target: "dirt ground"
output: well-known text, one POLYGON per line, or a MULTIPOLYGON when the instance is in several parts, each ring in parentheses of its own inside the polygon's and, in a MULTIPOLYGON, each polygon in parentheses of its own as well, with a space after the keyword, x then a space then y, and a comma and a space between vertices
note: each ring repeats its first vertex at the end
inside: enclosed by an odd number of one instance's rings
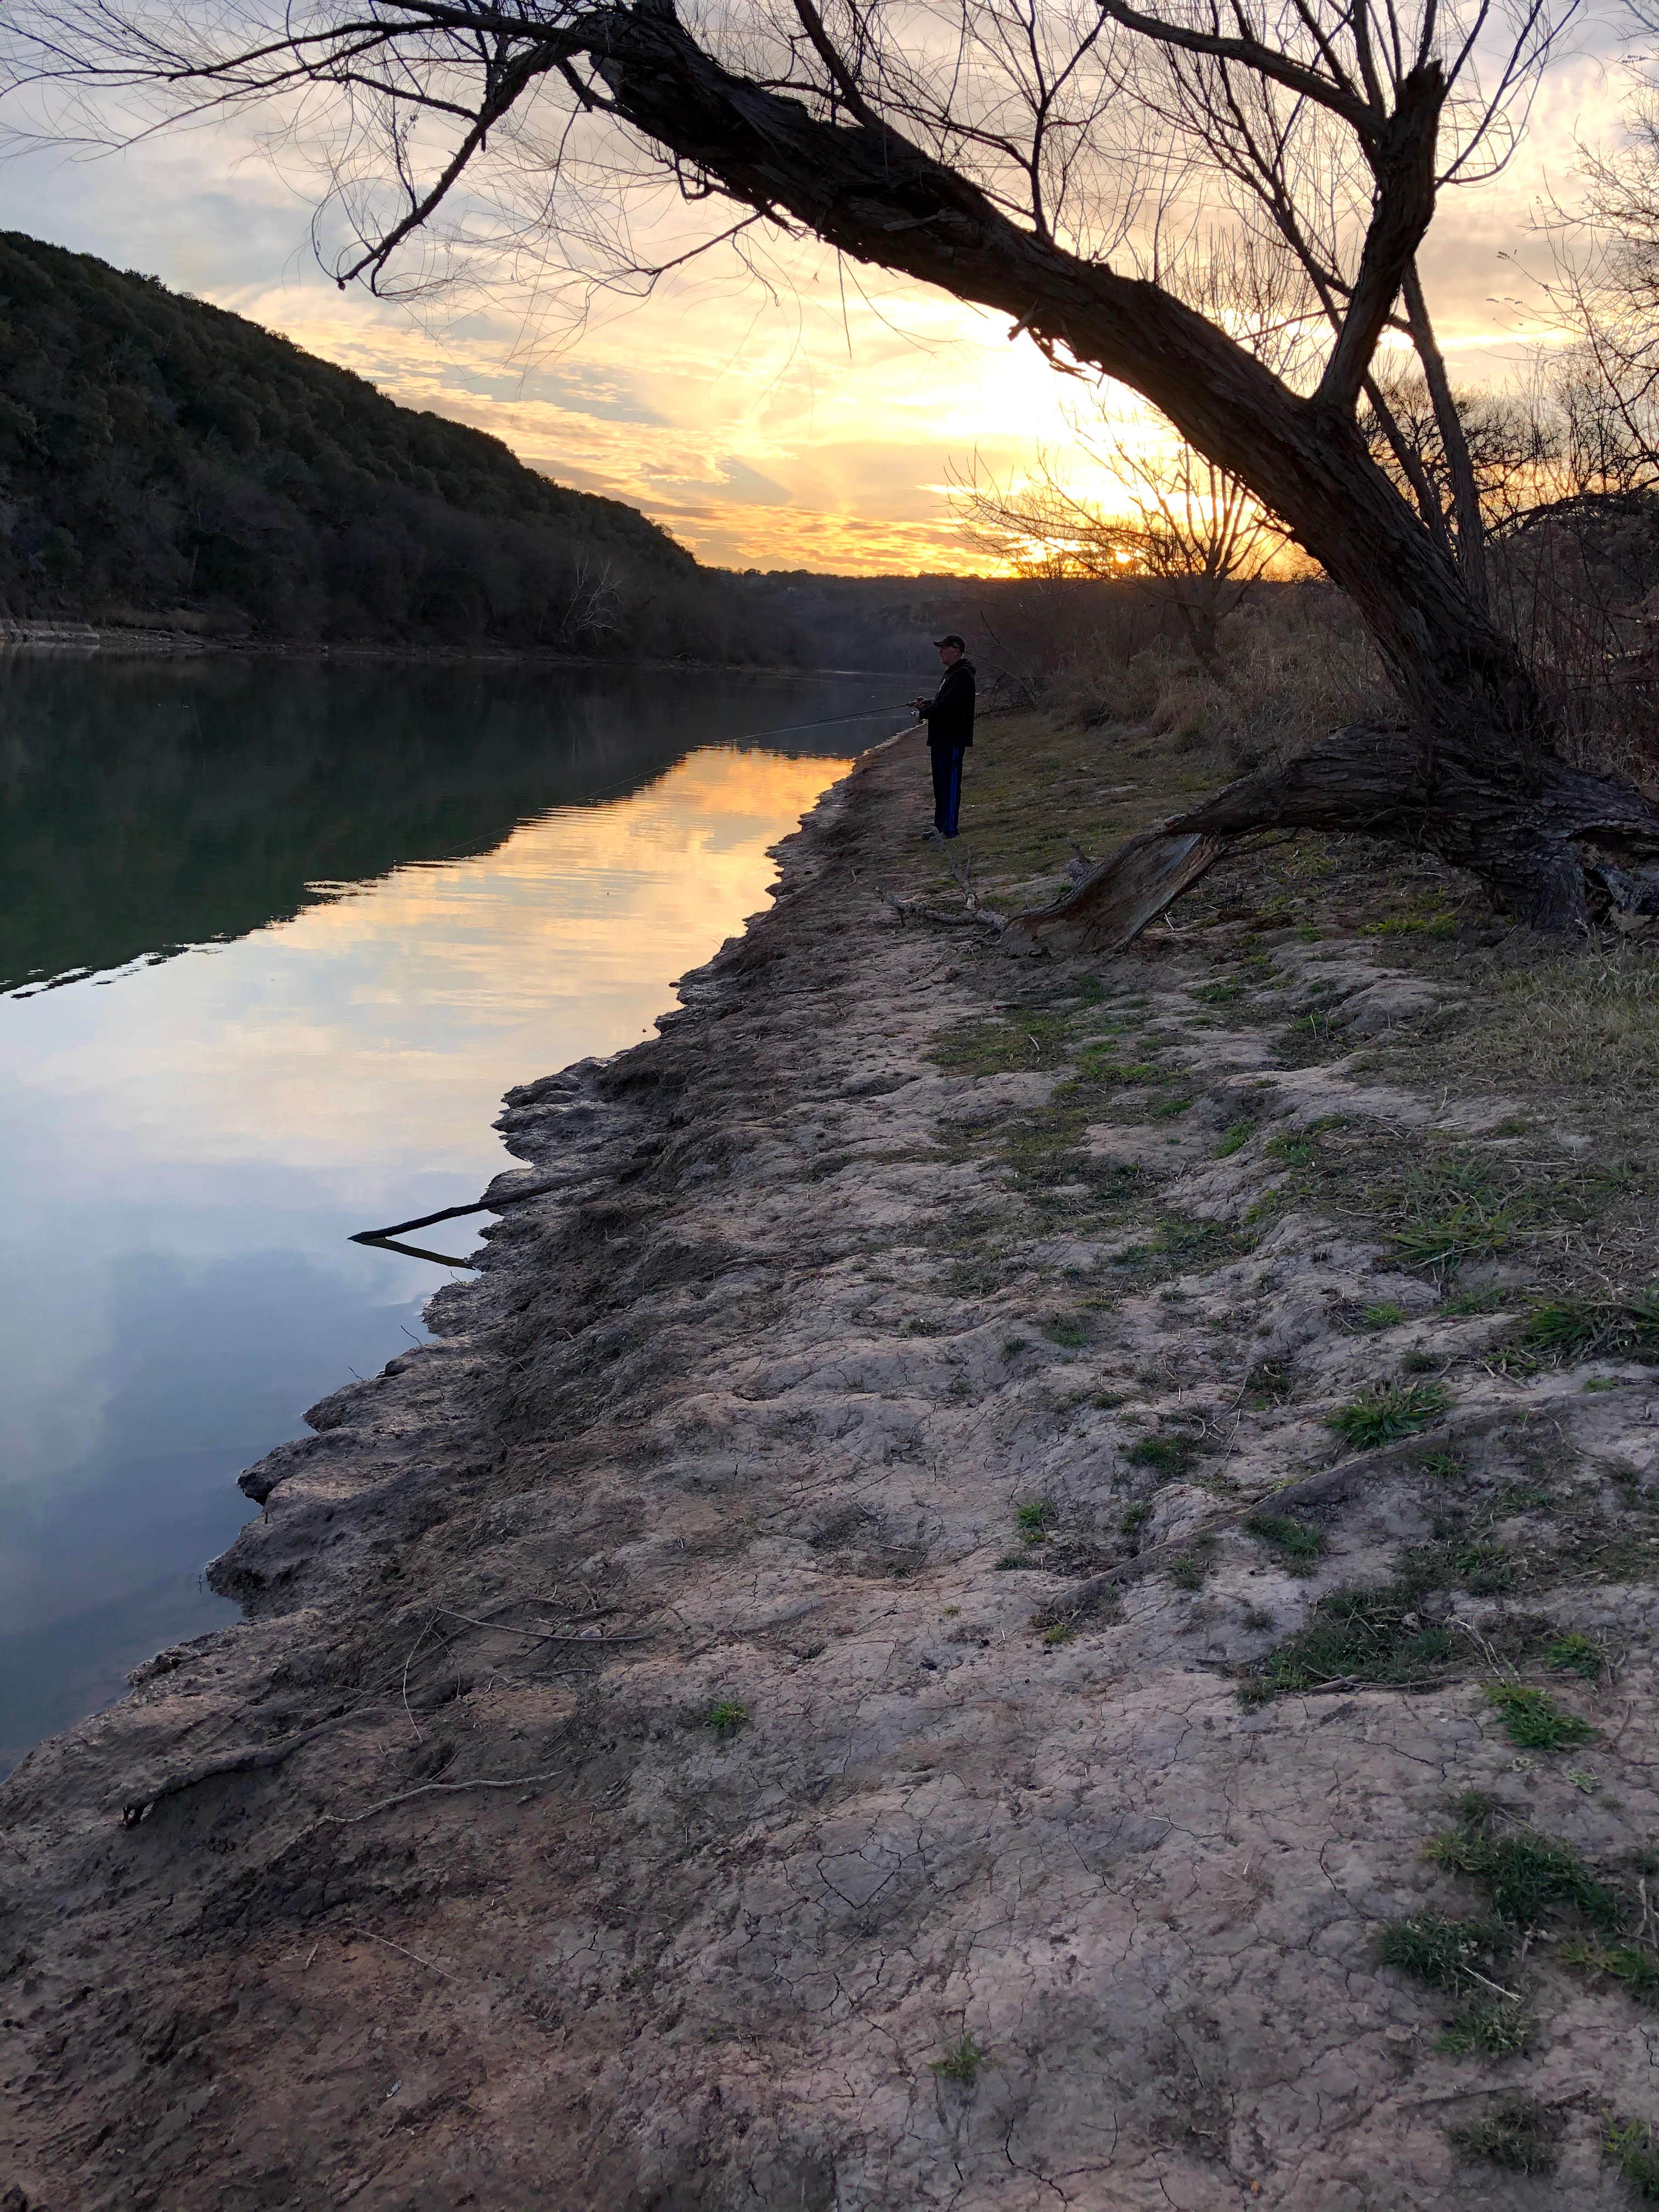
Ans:
MULTIPOLYGON (((920 838, 926 768, 910 738, 869 756, 785 846, 775 908, 685 983, 659 1041, 510 1093, 502 1125, 516 1158, 476 1282, 434 1301, 435 1342, 327 1400, 243 1485, 265 1509, 214 1571, 247 1619, 141 1668, 131 1698, 33 1753, 0 1793, 0 2205, 7 2212, 234 2212, 351 2205, 360 2212, 877 2212, 1618 2206, 1659 2198, 1659 1962, 1648 1890, 1659 1865, 1651 1599, 1659 1563, 1659 1304, 1651 1290, 1659 963, 1635 942, 1561 955, 1506 933, 1435 868, 1302 840, 1235 860, 1122 957, 1014 962, 974 926, 898 920, 884 890, 958 908, 960 888, 920 838)), ((1168 745, 992 721, 971 763, 959 864, 994 902, 1054 884, 1073 836, 1097 850, 1210 775, 1168 745)))

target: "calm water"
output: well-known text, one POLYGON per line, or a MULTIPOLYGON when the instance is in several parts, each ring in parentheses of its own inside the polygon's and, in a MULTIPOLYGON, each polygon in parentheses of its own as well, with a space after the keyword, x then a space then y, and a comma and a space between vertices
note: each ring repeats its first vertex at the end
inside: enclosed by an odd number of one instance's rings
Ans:
MULTIPOLYGON (((422 1330, 418 1310, 444 1269, 348 1242, 351 1232, 474 1199, 507 1160, 490 1127, 504 1087, 647 1035, 669 986, 764 902, 771 845, 840 772, 842 756, 897 726, 899 716, 744 745, 744 736, 892 698, 893 678, 751 678, 225 660, 178 665, 9 656, 0 661, 0 1773, 32 1742, 118 1694, 126 1669, 155 1649, 234 1617, 200 1577, 249 1512, 234 1479, 350 1372, 370 1374, 422 1330)), ((463 1255, 472 1242, 463 1222, 419 1240, 463 1255)))

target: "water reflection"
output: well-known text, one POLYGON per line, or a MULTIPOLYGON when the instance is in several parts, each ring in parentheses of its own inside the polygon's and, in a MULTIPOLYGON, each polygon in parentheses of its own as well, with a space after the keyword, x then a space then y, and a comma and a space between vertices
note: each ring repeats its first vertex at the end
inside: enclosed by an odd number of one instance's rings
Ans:
MULTIPOLYGON (((336 886, 375 879, 401 864, 488 852, 527 817, 556 805, 589 805, 639 785, 689 751, 890 696, 893 679, 742 678, 489 665, 423 665, 212 657, 182 662, 14 655, 0 659, 0 987, 109 969, 217 939, 232 939, 296 913, 336 886)), ((849 750, 848 738, 805 734, 790 750, 849 750)))
MULTIPOLYGON (((647 1034, 676 976, 763 902, 768 848, 839 770, 836 758, 687 747, 689 739, 833 714, 891 686, 573 675, 500 670, 18 662, 0 663, 1 861, 23 891, 0 919, 0 973, 27 986, 0 1000, 0 1318, 13 1369, 0 1404, 0 1771, 32 1741, 116 1692, 125 1670, 155 1647, 231 1616, 198 1577, 247 1511, 233 1479, 349 1370, 369 1373, 420 1330, 419 1305, 442 1276, 426 1261, 349 1243, 351 1231, 471 1200, 504 1162, 489 1126, 506 1085, 647 1034)), ((437 1249, 465 1252, 472 1224, 454 1222, 437 1249)))

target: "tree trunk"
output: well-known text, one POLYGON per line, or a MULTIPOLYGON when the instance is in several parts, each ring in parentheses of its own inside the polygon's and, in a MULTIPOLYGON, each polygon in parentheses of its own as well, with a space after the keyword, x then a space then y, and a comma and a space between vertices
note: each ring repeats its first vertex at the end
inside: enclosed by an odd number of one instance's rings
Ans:
MULTIPOLYGON (((1327 370, 1326 396, 1298 397, 1219 327, 1149 282, 1127 277, 1014 223, 972 182, 866 112, 856 122, 817 116, 798 100, 733 76, 699 46, 665 0, 641 0, 636 7, 584 11, 553 36, 589 56, 617 116, 744 205, 793 217, 836 249, 1001 312, 1044 346, 1129 385, 1164 413, 1194 449, 1245 483, 1352 599, 1408 711, 1405 731, 1345 732, 1287 769, 1247 779, 1170 826, 1171 835, 1224 837, 1274 825, 1364 831, 1425 846, 1480 876, 1502 905, 1542 929, 1580 929, 1612 880, 1595 854, 1606 846, 1627 869, 1659 853, 1659 816, 1631 785, 1572 769, 1553 752, 1552 726, 1519 652, 1471 599, 1453 562, 1369 454, 1351 405, 1366 369, 1362 341, 1341 378, 1327 370)), ((1443 84, 1428 64, 1401 116, 1397 165, 1429 178, 1443 84)), ((1433 209, 1425 187, 1385 240, 1395 276, 1372 283, 1385 313, 1433 209)), ((1064 908, 1077 922, 1096 894, 1088 884, 1064 908)), ((1031 917, 1038 936, 1060 925, 1031 917)))
POLYGON ((1234 838, 1271 828, 1376 836, 1430 852, 1480 877, 1500 906, 1549 931, 1579 928, 1597 909, 1659 914, 1659 872, 1643 865, 1659 855, 1659 822, 1645 797, 1619 780, 1581 771, 1547 754, 1536 759, 1524 794, 1428 760, 1423 740, 1409 730, 1353 725, 1285 767, 1259 771, 1121 848, 1052 904, 1015 916, 1000 941, 1010 952, 1060 950, 1107 951, 1121 949, 1223 856, 1234 838))

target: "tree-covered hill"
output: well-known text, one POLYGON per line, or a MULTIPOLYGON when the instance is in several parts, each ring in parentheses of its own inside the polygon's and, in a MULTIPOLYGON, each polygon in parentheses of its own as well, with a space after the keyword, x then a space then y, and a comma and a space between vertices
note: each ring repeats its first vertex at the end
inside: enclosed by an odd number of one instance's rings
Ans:
POLYGON ((564 489, 526 467, 489 434, 395 404, 367 382, 238 316, 169 291, 158 282, 14 233, 0 232, 0 610, 14 617, 171 620, 234 636, 467 644, 746 660, 788 658, 773 617, 626 504, 564 489))

